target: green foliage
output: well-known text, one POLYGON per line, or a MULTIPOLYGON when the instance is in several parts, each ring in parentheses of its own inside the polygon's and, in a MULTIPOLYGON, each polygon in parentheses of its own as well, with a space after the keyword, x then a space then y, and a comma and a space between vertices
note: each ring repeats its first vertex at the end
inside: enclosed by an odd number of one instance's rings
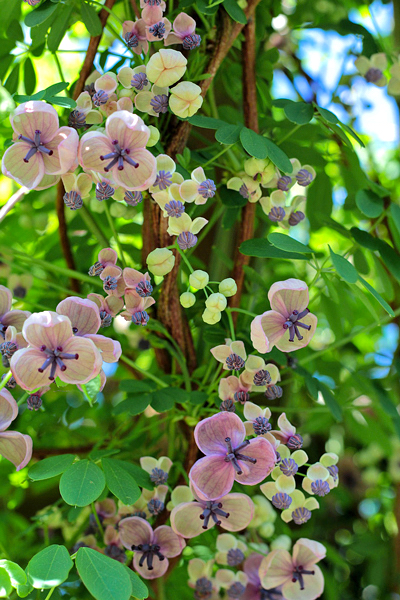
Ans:
POLYGON ((34 556, 29 562, 27 568, 27 575, 29 583, 36 589, 49 589, 59 585, 67 579, 69 572, 73 566, 73 562, 70 557, 68 551, 64 546, 56 545, 51 545, 46 548, 34 556))
POLYGON ((130 577, 123 565, 105 556, 90 548, 79 548, 76 560, 76 565, 85 586, 93 597, 97 600, 128 600, 132 594, 132 586, 130 577))
POLYGON ((98 466, 86 459, 84 459, 70 466, 63 474, 60 480, 60 493, 65 502, 73 506, 85 507, 95 501, 101 494, 105 486, 106 481, 103 472, 98 466))

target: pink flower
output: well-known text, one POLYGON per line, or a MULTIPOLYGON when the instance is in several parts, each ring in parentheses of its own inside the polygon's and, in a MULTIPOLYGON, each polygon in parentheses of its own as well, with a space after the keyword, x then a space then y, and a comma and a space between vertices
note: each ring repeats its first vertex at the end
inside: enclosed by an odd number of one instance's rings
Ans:
POLYGON ((195 440, 199 448, 206 456, 195 463, 189 473, 189 477, 199 498, 206 500, 218 499, 229 493, 235 481, 247 485, 254 485, 264 480, 275 466, 276 455, 273 446, 264 438, 256 438, 250 441, 244 439, 246 435, 244 424, 238 416, 232 413, 222 412, 198 422, 194 432, 195 440))
POLYGON ((134 22, 132 21, 125 21, 123 24, 123 36, 128 46, 134 53, 139 55, 142 53, 147 54, 149 46, 146 36, 146 23, 142 18, 134 22))
POLYGON ((18 471, 27 465, 31 459, 32 455, 32 438, 28 435, 24 435, 18 432, 12 431, 6 431, 12 422, 18 415, 18 408, 17 404, 9 391, 4 388, 0 390, 0 455, 13 463, 18 471))
POLYGON ((179 555, 182 551, 186 544, 183 538, 178 535, 168 526, 161 526, 153 530, 150 524, 145 520, 139 517, 129 517, 120 521, 119 526, 120 539, 124 547, 135 552, 133 562, 134 569, 145 579, 154 579, 162 576, 166 573, 169 563, 168 559, 179 555))
POLYGON ((208 501, 200 499, 196 494, 195 490, 192 489, 195 501, 181 503, 173 509, 170 516, 172 529, 178 534, 186 538, 191 538, 196 537, 206 530, 212 527, 216 524, 228 531, 239 531, 246 528, 252 520, 254 512, 254 505, 250 497, 244 494, 238 493, 231 493, 215 501, 208 501))
POLYGON ((296 429, 290 422, 287 418, 285 413, 282 413, 279 417, 277 422, 280 430, 272 430, 271 433, 275 438, 279 440, 281 444, 286 444, 289 449, 293 450, 300 449, 303 444, 303 439, 300 434, 296 433, 296 429))
POLYGON ((68 317, 72 325, 72 332, 77 336, 92 340, 96 347, 100 350, 103 361, 109 363, 113 363, 118 361, 121 355, 122 351, 120 343, 97 333, 101 326, 101 319, 98 307, 95 303, 88 299, 84 299, 77 297, 69 297, 59 303, 56 309, 56 313, 68 317))
POLYGON ((100 373, 102 365, 102 359, 101 354, 91 339, 74 336, 71 323, 68 317, 49 311, 32 314, 25 322, 22 332, 30 347, 18 350, 11 358, 11 370, 16 381, 24 390, 33 390, 47 385, 58 376, 64 383, 80 384, 87 383, 100 373))
POLYGON ((246 383, 241 374, 239 377, 233 376, 229 376, 220 380, 218 390, 219 398, 224 401, 229 399, 235 401, 237 401, 243 404, 248 400, 249 396, 249 392, 252 386, 246 383))
POLYGON ((148 273, 143 274, 135 269, 127 267, 123 272, 123 276, 126 286, 126 291, 130 291, 134 292, 138 296, 144 298, 149 297, 153 290, 151 283, 150 277, 148 273))
MULTIPOLYGON (((100 251, 98 255, 98 259, 95 264, 91 266, 88 272, 90 276, 101 275, 105 268, 109 266, 113 267, 116 265, 118 258, 117 252, 110 248, 105 248, 100 251)), ((122 269, 120 269, 120 273, 122 273, 122 269)))
POLYGON ((322 544, 305 538, 300 538, 293 547, 293 557, 287 550, 279 549, 272 551, 262 561, 259 570, 261 583, 264 589, 275 588, 282 585, 282 596, 288 600, 314 600, 322 595, 324 587, 324 577, 316 563, 325 557, 326 549, 322 544))
MULTIPOLYGON (((146 24, 146 32, 147 40, 155 42, 160 41, 168 36, 171 30, 171 23, 167 18, 163 17, 155 22, 146 24)), ((146 9, 149 8, 150 9, 157 8, 159 7, 146 7, 146 9)), ((155 15, 151 15, 150 20, 152 20, 155 15)))
POLYGON ((196 21, 184 12, 180 12, 173 22, 173 32, 169 33, 165 40, 165 47, 174 44, 182 44, 185 50, 196 48, 201 44, 201 39, 200 35, 195 34, 196 25, 196 21))
POLYGON ((128 190, 145 190, 154 182, 156 170, 156 159, 145 147, 150 135, 150 131, 141 118, 124 110, 115 112, 107 118, 105 133, 97 131, 92 131, 83 135, 79 148, 79 162, 85 170, 93 170, 97 172, 110 173, 116 184, 121 186, 128 190))
POLYGON ((251 338, 254 348, 261 353, 267 353, 275 346, 283 352, 288 352, 302 348, 308 345, 314 335, 317 324, 317 317, 308 310, 309 295, 307 285, 302 281, 295 279, 274 283, 269 290, 268 297, 272 310, 265 312, 254 319, 251 324, 251 338))
POLYGON ((254 553, 249 556, 244 563, 244 572, 247 576, 248 579, 245 591, 241 597, 241 600, 285 600, 281 593, 280 588, 272 588, 265 590, 261 583, 259 573, 259 568, 264 556, 260 554, 254 553))
POLYGON ((70 127, 59 127, 59 122, 57 112, 52 106, 40 101, 29 101, 18 106, 10 118, 11 124, 16 136, 15 143, 7 149, 3 157, 2 166, 3 174, 13 179, 22 186, 33 189, 38 186, 46 175, 54 176, 64 174, 71 170, 76 161, 79 138, 76 130, 70 127))
POLYGON ((31 313, 27 311, 17 310, 11 311, 12 303, 12 292, 4 286, 0 285, 0 338, 5 339, 5 335, 6 331, 9 326, 14 326, 19 333, 21 331, 24 323, 31 313))
POLYGON ((93 301, 98 307, 100 312, 100 316, 102 320, 102 327, 106 326, 103 320, 107 319, 108 325, 111 324, 111 320, 108 316, 112 318, 116 316, 122 309, 124 305, 123 299, 116 296, 108 296, 104 298, 102 295, 93 293, 88 294, 88 299, 93 301))
POLYGON ((125 320, 130 321, 138 325, 146 325, 149 319, 148 311, 146 310, 156 302, 151 296, 141 297, 137 294, 135 290, 127 289, 124 295, 126 310, 121 313, 121 316, 125 318, 125 320))

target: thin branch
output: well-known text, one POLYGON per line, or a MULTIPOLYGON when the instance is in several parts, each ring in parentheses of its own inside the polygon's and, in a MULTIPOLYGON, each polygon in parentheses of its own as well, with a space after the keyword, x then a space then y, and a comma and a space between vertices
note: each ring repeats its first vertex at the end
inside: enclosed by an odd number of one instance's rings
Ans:
POLYGON ((137 5, 136 0, 130 0, 131 2, 132 7, 136 17, 138 20, 141 16, 141 13, 139 8, 137 5))

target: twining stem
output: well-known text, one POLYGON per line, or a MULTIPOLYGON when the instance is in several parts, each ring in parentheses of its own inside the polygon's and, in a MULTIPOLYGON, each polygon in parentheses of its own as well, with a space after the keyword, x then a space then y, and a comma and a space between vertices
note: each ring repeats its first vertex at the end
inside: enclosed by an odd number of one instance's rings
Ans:
POLYGON ((118 247, 118 249, 120 256, 121 263, 124 269, 126 267, 126 263, 121 243, 112 218, 110 212, 107 202, 104 202, 105 212, 106 216, 112 232, 115 241, 118 247))
POLYGON ((230 330, 231 337, 232 341, 235 341, 235 329, 233 320, 232 315, 231 309, 228 307, 225 312, 226 312, 228 318, 230 330))
POLYGON ((234 144, 229 144, 231 145, 227 145, 222 151, 217 154, 211 159, 202 165, 202 167, 203 169, 214 162, 215 160, 230 150, 234 144))

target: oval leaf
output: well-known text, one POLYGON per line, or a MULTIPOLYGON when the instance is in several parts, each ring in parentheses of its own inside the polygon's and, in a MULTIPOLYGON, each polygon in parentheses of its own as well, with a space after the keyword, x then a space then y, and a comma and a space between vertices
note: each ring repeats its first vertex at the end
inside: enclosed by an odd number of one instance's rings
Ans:
POLYGON ((365 215, 370 218, 376 218, 380 216, 382 212, 384 207, 382 198, 381 198, 371 191, 369 190, 362 189, 357 192, 355 198, 356 204, 360 211, 365 215))
POLYGON ((216 131, 215 136, 216 140, 222 144, 229 145, 236 143, 239 139, 241 131, 243 127, 242 125, 226 125, 221 127, 216 131))
POLYGON ((75 458, 75 457, 72 453, 63 455, 46 458, 35 464, 29 469, 29 477, 35 481, 48 479, 61 474, 71 466, 75 458))
POLYGON ((269 138, 264 137, 264 141, 267 149, 267 157, 282 171, 289 174, 293 172, 293 167, 288 157, 275 143, 268 139, 269 138))
POLYGON ((253 238, 255 239, 248 240, 242 243, 240 247, 240 251, 243 255, 264 258, 278 258, 298 260, 307 260, 307 257, 302 254, 293 252, 287 252, 272 245, 267 239, 259 238, 253 238))
POLYGON ((58 6, 57 4, 50 2, 50 0, 46 0, 45 2, 40 5, 34 10, 27 14, 25 18, 25 25, 28 27, 33 27, 41 24, 47 19, 57 10, 58 6))
POLYGON ((311 121, 314 115, 314 110, 312 105, 302 102, 295 102, 285 105, 284 110, 286 116, 290 121, 299 125, 303 125, 311 121))
POLYGON ((67 549, 63 546, 57 545, 51 545, 40 552, 31 559, 28 564, 27 569, 28 580, 35 589, 48 589, 61 584, 67 579, 73 564, 67 549))
POLYGON ((91 36, 94 37, 98 36, 102 34, 102 25, 95 9, 89 4, 83 1, 81 3, 81 12, 82 20, 86 28, 91 36))
POLYGON ((106 458, 102 458, 102 464, 106 480, 106 483, 110 491, 125 505, 131 505, 140 497, 141 492, 134 478, 119 464, 124 461, 122 461, 106 458))
POLYGON ((267 150, 263 136, 258 134, 249 128, 243 127, 240 133, 240 140, 244 149, 252 156, 258 159, 265 159, 267 156, 267 150))
POLYGON ((75 506, 83 507, 89 505, 99 497, 105 486, 105 479, 103 471, 95 464, 86 459, 74 464, 65 471, 60 480, 60 493, 66 503, 75 506))
POLYGON ((132 594, 132 587, 130 577, 122 564, 90 548, 84 547, 78 550, 76 561, 76 565, 80 576, 85 586, 93 597, 97 600, 128 600, 132 594))
POLYGON ((286 252, 296 252, 304 254, 308 254, 313 252, 309 247, 294 239, 287 235, 279 233, 271 233, 268 237, 269 242, 278 248, 286 252))
POLYGON ((231 18, 235 21, 242 24, 246 24, 247 20, 246 16, 244 12, 236 0, 224 0, 223 5, 225 9, 231 18))
POLYGON ((333 252, 329 245, 330 253, 333 265, 338 274, 347 282, 353 284, 358 280, 359 276, 354 266, 345 258, 333 252))

